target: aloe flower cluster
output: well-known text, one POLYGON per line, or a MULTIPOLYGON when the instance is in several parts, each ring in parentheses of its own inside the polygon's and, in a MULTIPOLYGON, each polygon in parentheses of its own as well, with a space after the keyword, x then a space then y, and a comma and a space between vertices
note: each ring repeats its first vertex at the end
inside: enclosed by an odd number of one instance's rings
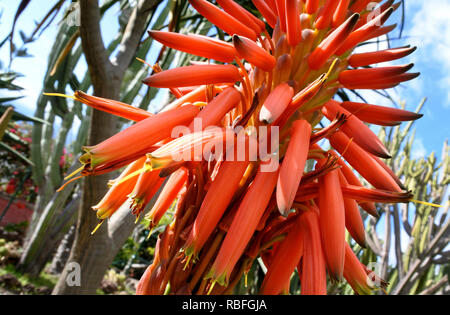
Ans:
POLYGON ((413 65, 389 66, 373 66, 401 58, 413 52, 416 48, 404 47, 372 52, 353 53, 359 44, 389 33, 396 26, 384 24, 399 5, 390 0, 253 0, 261 18, 252 14, 232 0, 217 0, 218 6, 204 0, 188 0, 194 9, 227 34, 228 41, 205 36, 158 31, 150 31, 150 36, 165 46, 208 59, 192 65, 163 71, 156 65, 153 74, 142 82, 150 87, 170 89, 176 100, 155 115, 129 105, 76 92, 75 99, 95 108, 137 122, 130 127, 97 145, 84 148, 81 176, 98 175, 125 167, 121 175, 109 183, 109 193, 94 207, 101 222, 110 217, 126 202, 134 215, 139 216, 159 190, 156 201, 145 216, 153 229, 170 209, 171 221, 158 238, 153 262, 144 273, 137 289, 137 294, 231 294, 235 286, 249 271, 259 257, 267 270, 260 289, 261 294, 288 294, 292 274, 298 270, 302 294, 327 294, 327 281, 347 281, 357 294, 367 294, 377 289, 383 289, 387 284, 359 261, 346 240, 346 230, 357 244, 365 247, 365 230, 360 210, 377 217, 375 203, 398 203, 411 201, 412 196, 382 159, 390 158, 388 150, 366 124, 392 126, 422 117, 416 113, 374 105, 332 99, 339 89, 388 89, 419 75, 408 72, 413 65), (236 147, 258 147, 268 142, 267 153, 256 156, 249 149, 239 158, 232 159, 236 147), (197 155, 213 143, 215 158, 197 155), (184 125, 191 133, 176 136, 173 129, 184 125), (269 142, 273 130, 278 130, 279 142, 269 142), (275 158, 280 162, 273 169, 267 167, 275 158), (201 119, 202 129, 195 128, 195 119, 201 119), (370 184, 370 188, 362 185, 361 176, 370 184))

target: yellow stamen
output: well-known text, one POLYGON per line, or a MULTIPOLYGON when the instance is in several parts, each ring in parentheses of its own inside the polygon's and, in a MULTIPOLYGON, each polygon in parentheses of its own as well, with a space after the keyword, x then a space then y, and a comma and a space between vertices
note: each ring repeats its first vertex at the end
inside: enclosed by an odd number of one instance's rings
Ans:
POLYGON ((85 166, 84 165, 82 166, 78 169, 69 175, 64 178, 64 180, 67 180, 74 176, 78 173, 82 171, 83 170, 85 166))
POLYGON ((149 164, 145 164, 143 168, 139 170, 134 172, 122 179, 116 183, 115 184, 119 185, 125 182, 134 177, 139 175, 144 172, 151 171, 152 169, 151 165, 149 164))
POLYGON ((70 180, 61 186, 57 191, 58 192, 62 191, 66 186, 72 182, 84 177, 86 177, 86 175, 83 175, 76 177, 70 180))
POLYGON ((104 219, 99 222, 99 223, 91 233, 92 236, 100 227, 103 223, 104 221, 104 219))
POLYGON ((441 205, 440 205, 432 203, 422 201, 413 199, 411 199, 408 201, 415 203, 417 203, 430 206, 435 207, 442 208, 445 206, 441 205))
POLYGON ((138 214, 137 214, 135 222, 135 224, 137 224, 139 220, 141 213, 140 213, 138 214))
POLYGON ((245 273, 244 278, 244 280, 245 288, 249 287, 248 286, 248 273, 245 273))
POLYGON ((153 229, 152 227, 149 231, 148 236, 147 234, 146 240, 149 240, 152 234, 153 230, 153 229))
POLYGON ((215 280, 211 282, 210 287, 207 293, 207 295, 210 295, 214 287, 217 282, 216 280, 215 280))
POLYGON ((56 96, 60 97, 69 98, 77 101, 78 99, 74 96, 64 94, 60 93, 43 93, 43 95, 48 96, 56 96))
POLYGON ((186 262, 184 267, 183 270, 184 271, 185 271, 189 264, 192 257, 192 255, 188 255, 186 258, 186 262))
POLYGON ((323 81, 327 80, 330 75, 339 61, 339 58, 335 58, 328 71, 323 79, 323 81))
POLYGON ((145 64, 146 65, 150 67, 153 67, 151 65, 144 60, 140 58, 136 58, 136 60, 140 61, 140 62, 145 64))

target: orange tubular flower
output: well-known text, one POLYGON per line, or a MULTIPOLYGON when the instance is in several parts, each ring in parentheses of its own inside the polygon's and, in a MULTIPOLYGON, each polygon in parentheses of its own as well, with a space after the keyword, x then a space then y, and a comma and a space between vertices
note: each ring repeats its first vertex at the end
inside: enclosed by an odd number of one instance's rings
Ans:
POLYGON ((277 295, 281 293, 286 283, 289 283, 290 278, 303 254, 303 243, 302 215, 298 215, 294 225, 292 227, 286 237, 278 247, 275 252, 272 260, 262 283, 260 293, 264 295, 277 295))
POLYGON ((98 219, 103 220, 112 216, 125 202, 128 198, 128 194, 133 190, 133 188, 137 181, 137 178, 133 178, 129 180, 123 182, 121 181, 129 175, 142 168, 146 159, 145 157, 141 157, 141 158, 130 164, 121 174, 118 178, 111 182, 112 185, 105 196, 103 198, 98 204, 92 207, 97 213, 98 219))
POLYGON ((295 1, 285 0, 286 17, 287 37, 288 44, 292 46, 295 46, 300 43, 301 39, 301 31, 300 16, 299 18, 300 12, 300 5, 299 1, 295 1))
MULTIPOLYGON (((198 114, 196 118, 201 120, 203 129, 210 126, 218 125, 225 115, 227 113, 233 108, 237 106, 241 100, 241 94, 233 87, 231 87, 226 89, 216 97, 198 114)), ((189 127, 193 132, 194 128, 194 122, 193 121, 189 127)))
POLYGON ((151 168, 154 170, 163 168, 169 166, 174 163, 190 161, 199 162, 211 157, 217 160, 221 157, 228 147, 234 144, 235 135, 233 131, 229 129, 217 128, 214 128, 188 134, 187 135, 177 138, 147 155, 150 159, 151 168), (216 148, 218 152, 215 151, 216 148))
POLYGON ((380 106, 364 103, 351 102, 347 101, 340 104, 340 106, 350 112, 361 120, 365 122, 373 124, 386 125, 407 121, 416 120, 422 117, 424 115, 400 109, 380 106))
POLYGON ((308 58, 308 63, 310 68, 316 70, 320 69, 324 64, 336 51, 342 44, 344 39, 353 31, 355 25, 359 18, 359 14, 354 14, 346 20, 347 21, 334 30, 325 40, 320 43, 318 47, 314 50, 308 58))
MULTIPOLYGON (((341 172, 344 176, 348 184, 350 184, 356 186, 362 187, 362 185, 359 179, 358 178, 346 163, 340 159, 339 158, 338 163, 341 168, 340 169, 341 172)), ((378 215, 375 204, 372 202, 364 202, 359 204, 366 212, 375 217, 378 217, 378 215)), ((332 154, 337 157, 338 157, 336 153, 332 151, 332 154)))
POLYGON ((217 7, 205 0, 189 0, 190 4, 202 15, 212 23, 230 35, 234 35, 235 34, 243 36, 256 40, 257 35, 254 30, 242 23, 237 19, 231 15, 221 10, 217 7))
POLYGON ((275 88, 269 95, 263 105, 260 112, 259 120, 267 124, 271 124, 280 117, 290 103, 294 94, 294 89, 287 83, 282 83, 275 88))
POLYGON ((130 207, 133 214, 139 217, 156 192, 163 183, 164 179, 159 176, 159 171, 151 171, 147 166, 150 162, 148 157, 144 165, 144 171, 140 174, 138 178, 135 186, 132 192, 128 196, 131 200, 131 205, 130 207))
MULTIPOLYGON (((176 108, 180 107, 183 105, 190 103, 195 104, 193 103, 200 102, 206 102, 207 100, 206 94, 207 88, 207 86, 201 86, 196 88, 188 93, 184 94, 182 97, 167 105, 161 112, 163 112, 176 108)), ((215 85, 214 86, 214 90, 212 91, 214 95, 223 91, 223 89, 215 85)))
POLYGON ((127 119, 138 122, 154 115, 142 109, 120 102, 99 97, 91 96, 81 91, 75 91, 74 96, 76 100, 93 108, 127 119))
POLYGON ((207 277, 211 278, 213 283, 217 282, 221 285, 227 285, 235 265, 244 251, 260 220, 268 204, 277 181, 278 176, 278 172, 262 172, 259 170, 252 184, 249 188, 240 204, 240 205, 214 263, 207 277))
POLYGON ((286 216, 294 201, 297 190, 302 177, 306 162, 309 149, 309 141, 311 133, 311 126, 306 120, 297 120, 292 127, 292 134, 286 154, 281 167, 276 190, 276 197, 279 211, 286 216))
POLYGON ((114 165, 120 161, 139 157, 146 154, 154 144, 170 136, 173 127, 185 124, 191 121, 195 116, 199 110, 196 106, 188 105, 183 107, 155 115, 139 122, 97 145, 83 148, 86 152, 79 160, 85 165, 85 172, 93 172, 96 167, 106 164, 110 164, 114 165), (130 147, 130 143, 137 144, 130 147))
POLYGON ((370 2, 380 2, 383 0, 357 0, 350 6, 350 10, 355 12, 359 12, 365 10, 370 2))
POLYGON ((237 3, 231 0, 217 0, 217 3, 228 13, 234 17, 238 20, 243 24, 248 26, 257 34, 263 32, 265 28, 265 24, 260 20, 251 14, 237 3))
POLYGON ((162 88, 179 87, 207 84, 229 83, 233 83, 240 81, 241 77, 237 68, 231 65, 196 65, 192 66, 186 66, 157 73, 143 80, 143 83, 149 86, 162 88))
POLYGON ((274 12, 268 4, 263 0, 252 0, 253 3, 266 20, 269 25, 273 28, 274 28, 276 24, 277 18, 274 12))
POLYGON ((184 247, 185 255, 189 257, 193 256, 195 259, 210 235, 216 227, 218 223, 238 188, 243 175, 249 164, 247 161, 239 162, 224 161, 222 164, 216 177, 209 188, 190 233, 187 241, 184 247))
POLYGON ((275 1, 276 10, 279 17, 280 26, 282 31, 286 33, 287 32, 286 15, 286 5, 285 0, 275 0, 274 3, 275 1))
POLYGON ((319 220, 323 247, 330 276, 338 281, 342 279, 344 267, 345 249, 345 210, 344 201, 340 185, 338 171, 334 170, 319 178, 319 205, 320 213, 319 220))
POLYGON ((374 157, 365 151, 347 137, 344 133, 339 131, 332 135, 329 139, 332 145, 346 160, 360 174, 370 183, 375 187, 381 189, 400 192, 402 191, 398 184, 386 170, 375 161, 374 157))
POLYGON ((321 241, 321 233, 319 223, 319 216, 315 210, 305 211, 301 216, 301 227, 303 242, 303 256, 301 265, 301 269, 299 269, 299 274, 301 281, 301 295, 326 295, 327 293, 326 264, 321 241))
POLYGON ((346 115, 346 120, 341 129, 347 136, 353 138, 353 141, 366 151, 383 158, 390 158, 389 153, 379 138, 375 135, 371 129, 355 116, 351 115, 351 113, 341 107, 339 102, 332 100, 327 102, 323 108, 323 112, 328 119, 328 120, 333 121, 340 113, 346 115))
POLYGON ((275 67, 276 63, 275 58, 262 48, 258 46, 255 42, 247 38, 237 35, 233 35, 233 43, 239 57, 248 61, 254 65, 266 71, 271 71, 275 67))
MULTIPOLYGON (((370 294, 375 289, 375 285, 372 281, 368 276, 364 267, 365 267, 358 259, 348 244, 346 244, 345 255, 345 261, 344 276, 347 281, 353 289, 357 294, 370 294)), ((384 282, 382 281, 382 287, 384 282)))
POLYGON ((373 34, 380 26, 378 25, 383 25, 393 12, 395 10, 391 7, 378 16, 356 30, 351 33, 344 42, 341 46, 336 52, 336 55, 341 55, 354 47, 361 42, 365 40, 373 34))
MULTIPOLYGON (((346 228, 352 237, 360 246, 364 248, 366 247, 365 234, 364 224, 359 210, 357 202, 353 199, 347 198, 343 190, 344 199, 345 215, 345 222, 346 228)), ((338 170, 339 177, 341 185, 344 188, 348 186, 348 182, 342 172, 338 170)))
POLYGON ((164 214, 175 200, 177 196, 181 189, 185 186, 188 176, 188 172, 186 168, 181 168, 171 175, 158 197, 154 205, 150 211, 146 216, 146 219, 150 221, 150 228, 154 227, 157 225, 164 214))
POLYGON ((320 2, 320 0, 306 0, 306 2, 305 9, 306 13, 310 14, 314 14, 318 11, 320 2))
POLYGON ((350 2, 350 0, 340 0, 335 12, 334 13, 332 21, 332 25, 335 29, 336 28, 344 22, 347 16, 348 8, 348 6, 350 2))
POLYGON ((149 31, 150 36, 164 45, 172 48, 178 50, 195 55, 216 60, 219 61, 229 63, 234 60, 235 51, 232 45, 226 42, 204 36, 196 35, 195 34, 185 35, 171 32, 155 31, 149 31))
POLYGON ((386 62, 396 60, 404 57, 409 55, 415 51, 417 47, 401 47, 399 48, 389 49, 381 51, 354 54, 349 58, 348 62, 350 66, 355 68, 368 66, 374 64, 386 62))
MULTIPOLYGON (((334 12, 335 12, 337 7, 339 3, 337 0, 326 0, 323 8, 316 21, 315 25, 318 30, 321 30, 327 28, 330 24, 332 20, 334 12)), ((354 12, 358 12, 360 11, 356 11, 354 12)))

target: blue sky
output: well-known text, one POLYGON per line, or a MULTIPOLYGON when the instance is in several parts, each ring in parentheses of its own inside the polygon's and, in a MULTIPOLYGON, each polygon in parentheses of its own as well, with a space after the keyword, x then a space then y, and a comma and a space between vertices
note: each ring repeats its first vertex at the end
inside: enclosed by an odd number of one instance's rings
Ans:
MULTIPOLYGON (((414 110, 423 97, 427 96, 428 100, 422 112, 425 116, 415 124, 417 130, 414 154, 417 158, 434 150, 440 155, 442 144, 448 137, 450 129, 448 121, 450 113, 450 20, 447 16, 450 11, 450 0, 425 1, 421 0, 406 0, 406 24, 403 34, 404 38, 400 40, 393 40, 390 46, 395 47, 409 44, 417 46, 418 50, 412 55, 396 63, 404 63, 415 62, 414 72, 421 72, 421 77, 405 84, 390 92, 396 100, 406 101, 407 109, 414 110)), ((25 88, 23 93, 25 98, 15 104, 18 110, 31 114, 34 112, 35 102, 41 90, 42 81, 47 65, 47 57, 50 47, 56 36, 57 25, 53 25, 42 36, 39 40, 27 46, 29 52, 33 57, 15 59, 12 65, 12 69, 27 75, 16 82, 25 88)), ((33 1, 19 20, 17 30, 23 30, 26 34, 30 34, 36 22, 41 19, 52 5, 52 1, 33 1)), ((0 8, 2 12, 0 32, 0 39, 5 38, 9 31, 16 8, 20 1, 0 2, 0 8)), ((102 26, 105 42, 110 42, 118 28, 117 19, 119 8, 115 7, 102 22, 102 26)), ((383 105, 390 105, 388 101, 372 93, 363 93, 370 102, 383 105)), ((0 51, 0 60, 7 65, 9 53, 9 48, 6 44, 0 51)), ((400 10, 389 20, 393 23, 398 22, 400 18, 400 10)), ((20 38, 17 31, 15 40, 20 44, 20 38)), ((394 30, 393 37, 398 36, 398 30, 394 30)), ((85 71, 83 67, 77 71, 85 71)))

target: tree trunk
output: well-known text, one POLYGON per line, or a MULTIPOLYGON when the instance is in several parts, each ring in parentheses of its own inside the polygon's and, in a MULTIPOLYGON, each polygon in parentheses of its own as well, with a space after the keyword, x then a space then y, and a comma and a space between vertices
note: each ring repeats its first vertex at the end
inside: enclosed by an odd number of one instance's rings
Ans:
POLYGON ((51 274, 58 275, 62 273, 65 265, 68 260, 70 254, 70 250, 74 241, 75 234, 75 230, 76 226, 74 224, 64 236, 59 245, 53 258, 49 271, 51 274))
MULTIPOLYGON (((98 223, 98 221, 91 207, 100 201, 107 190, 108 175, 87 177, 84 181, 81 203, 79 212, 74 243, 67 263, 78 263, 80 267, 81 284, 71 286, 71 282, 66 281, 73 271, 66 267, 54 289, 53 294, 95 294, 104 275, 118 251, 131 233, 135 225, 127 207, 123 207, 92 236, 91 232, 98 223)), ((124 74, 134 56, 148 21, 149 16, 161 1, 142 0, 138 2, 126 28, 118 54, 115 60, 111 62, 107 54, 101 37, 98 1, 90 0, 80 0, 81 24, 80 31, 84 53, 88 64, 95 95, 112 99, 118 99, 120 88, 124 74)), ((93 145, 97 144, 113 135, 117 130, 117 119, 112 115, 94 110, 91 121, 88 144, 93 145)))

